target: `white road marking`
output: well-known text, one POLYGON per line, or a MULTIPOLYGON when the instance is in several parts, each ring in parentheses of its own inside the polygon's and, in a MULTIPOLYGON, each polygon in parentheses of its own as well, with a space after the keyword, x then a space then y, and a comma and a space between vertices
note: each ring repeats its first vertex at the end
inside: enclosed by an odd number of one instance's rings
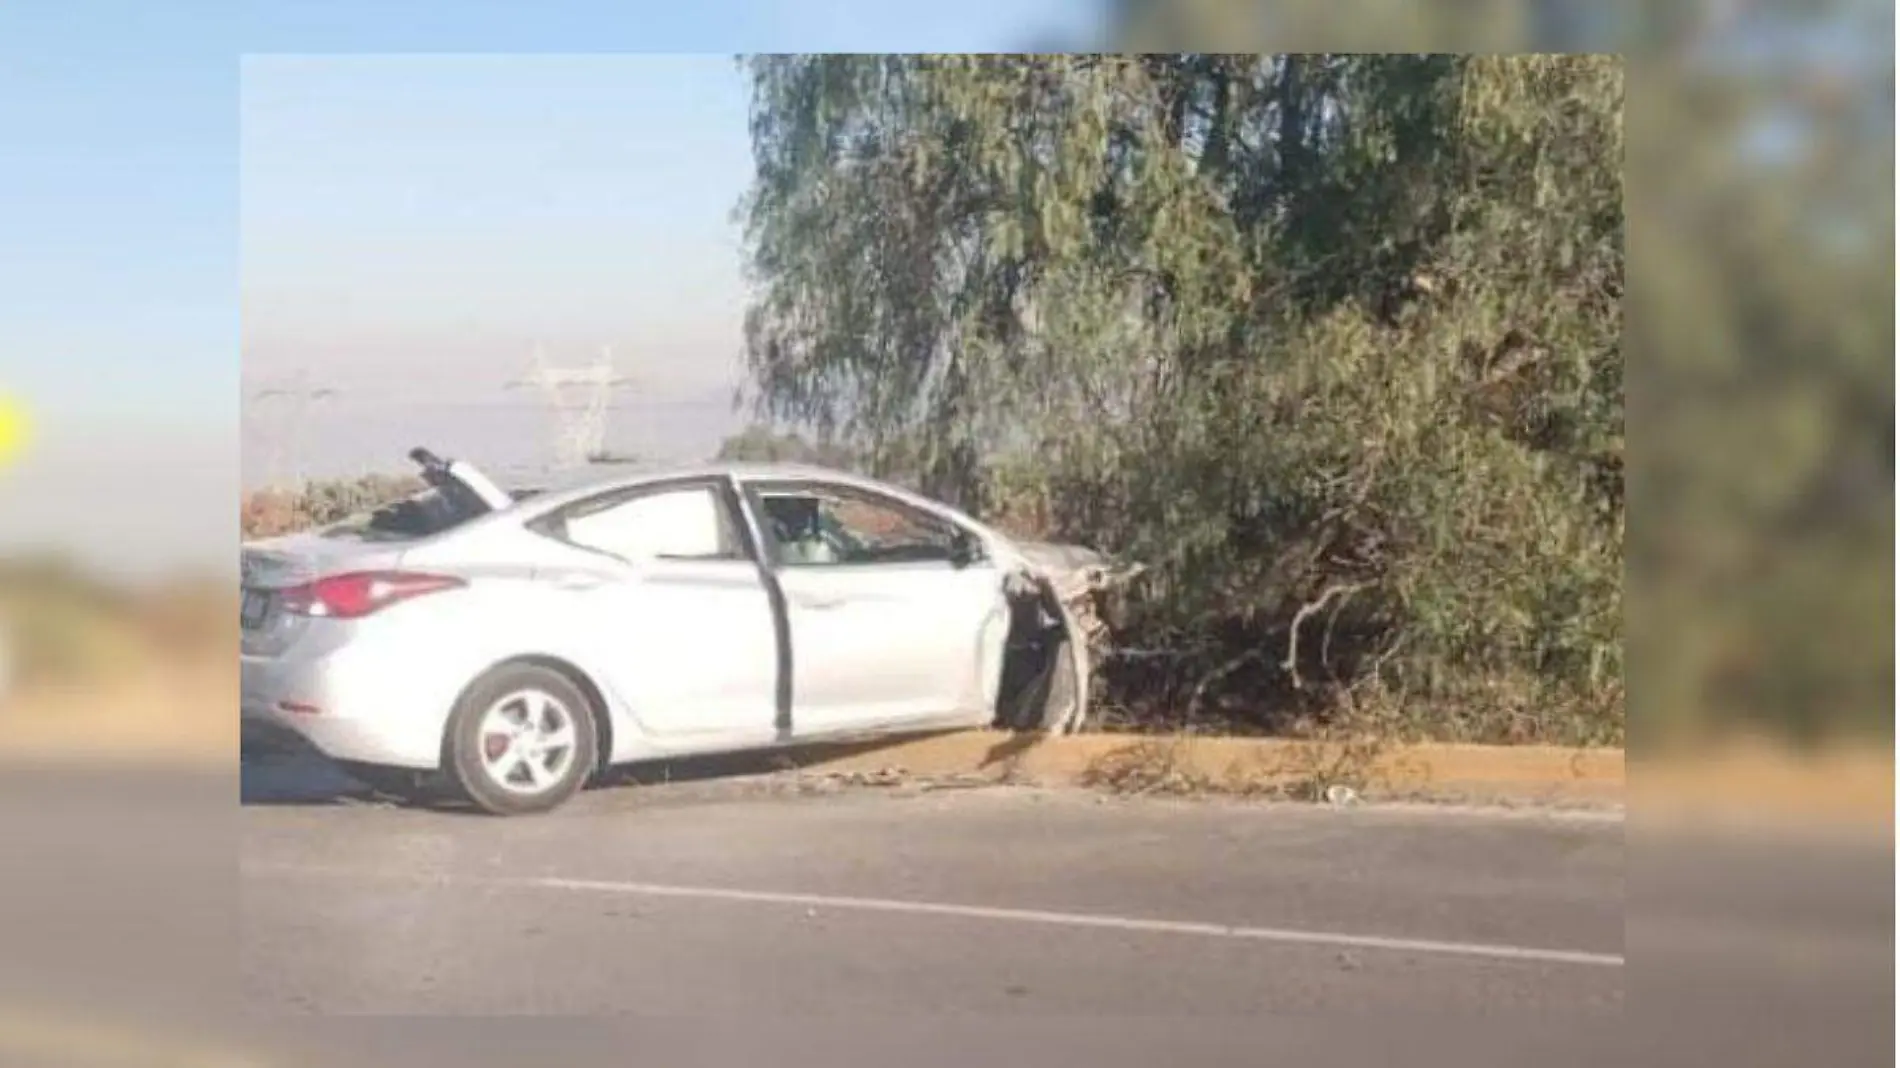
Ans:
POLYGON ((1626 958, 1621 954, 1510 945, 1419 939, 1150 918, 893 899, 542 876, 421 875, 288 864, 244 865, 245 876, 309 877, 372 880, 424 881, 508 889, 543 890, 804 907, 814 909, 936 916, 1000 922, 1235 939, 1262 942, 1556 964, 1622 968, 1626 958))

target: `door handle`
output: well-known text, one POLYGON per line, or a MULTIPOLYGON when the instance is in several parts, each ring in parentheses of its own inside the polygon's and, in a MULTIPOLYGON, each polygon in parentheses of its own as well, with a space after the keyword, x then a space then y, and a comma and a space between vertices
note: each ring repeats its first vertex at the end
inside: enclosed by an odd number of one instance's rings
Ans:
POLYGON ((838 607, 846 603, 842 597, 824 597, 802 596, 795 599, 797 603, 802 608, 817 610, 826 610, 838 607))

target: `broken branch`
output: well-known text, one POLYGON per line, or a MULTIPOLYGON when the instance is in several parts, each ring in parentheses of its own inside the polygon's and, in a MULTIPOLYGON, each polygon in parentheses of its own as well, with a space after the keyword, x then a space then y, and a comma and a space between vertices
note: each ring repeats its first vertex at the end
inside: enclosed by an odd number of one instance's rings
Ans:
POLYGON ((1303 689, 1303 683, 1298 672, 1297 661, 1300 628, 1308 616, 1324 608, 1336 597, 1347 597, 1371 584, 1366 581, 1332 586, 1322 593, 1320 597, 1302 606, 1295 616, 1290 626, 1288 652, 1282 666, 1287 671, 1296 690, 1303 689))
POLYGON ((1256 648, 1248 650, 1230 659, 1203 676, 1191 694, 1184 715, 1184 721, 1191 722, 1196 715, 1207 689, 1215 682, 1228 676, 1250 661, 1257 660, 1261 654, 1261 650, 1256 648))

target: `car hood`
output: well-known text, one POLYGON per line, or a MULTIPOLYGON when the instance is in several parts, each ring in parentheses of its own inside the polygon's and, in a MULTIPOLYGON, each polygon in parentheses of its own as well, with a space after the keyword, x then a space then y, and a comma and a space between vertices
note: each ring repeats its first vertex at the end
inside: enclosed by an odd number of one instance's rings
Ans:
POLYGON ((1052 584, 1061 596, 1067 598, 1121 583, 1140 573, 1142 567, 1119 561, 1100 551, 1073 544, 1033 541, 1010 540, 1010 544, 1025 565, 1052 584))
POLYGON ((1012 541, 1013 545, 1027 562, 1049 575, 1069 573, 1092 567, 1108 565, 1108 557, 1098 551, 1078 545, 1028 541, 1012 541))

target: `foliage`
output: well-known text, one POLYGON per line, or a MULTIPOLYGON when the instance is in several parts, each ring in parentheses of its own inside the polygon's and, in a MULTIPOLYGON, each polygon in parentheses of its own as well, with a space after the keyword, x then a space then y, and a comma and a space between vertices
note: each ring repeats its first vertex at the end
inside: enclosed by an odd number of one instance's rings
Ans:
POLYGON ((764 425, 755 425, 727 438, 722 442, 715 459, 724 462, 765 463, 797 463, 845 469, 855 466, 856 460, 847 450, 829 445, 812 443, 797 433, 778 431, 764 425))
POLYGON ((412 476, 370 475, 362 478, 312 481, 295 494, 271 489, 247 494, 241 504, 241 531, 244 538, 263 538, 329 525, 419 491, 424 483, 412 476))
POLYGON ((1115 699, 1167 720, 1213 716, 1280 731, 1359 729, 1495 740, 1615 741, 1622 736, 1622 65, 1612 56, 1187 56, 772 56, 751 59, 756 180, 744 210, 758 297, 747 318, 748 359, 763 417, 806 426, 941 498, 1144 561, 1150 568, 1118 639, 1162 652, 1109 672, 1115 699))
MULTIPOLYGON (((1632 685, 1644 694, 1643 745, 1661 745, 1704 723, 1814 736, 1844 731, 1890 735, 1893 726, 1894 614, 1893 53, 1884 43, 1848 53, 1787 54, 1762 67, 1714 61, 1655 73, 1631 142, 1633 232, 1641 242, 1631 289, 1631 345, 1644 356, 1634 421, 1641 430, 1641 467, 1630 484, 1639 517, 1630 542, 1632 685)), ((1749 31, 1762 38, 1803 33, 1829 16, 1818 9, 1761 14, 1749 31)), ((1885 24, 1849 33, 1861 40, 1890 40, 1892 7, 1863 9, 1885 24)))

